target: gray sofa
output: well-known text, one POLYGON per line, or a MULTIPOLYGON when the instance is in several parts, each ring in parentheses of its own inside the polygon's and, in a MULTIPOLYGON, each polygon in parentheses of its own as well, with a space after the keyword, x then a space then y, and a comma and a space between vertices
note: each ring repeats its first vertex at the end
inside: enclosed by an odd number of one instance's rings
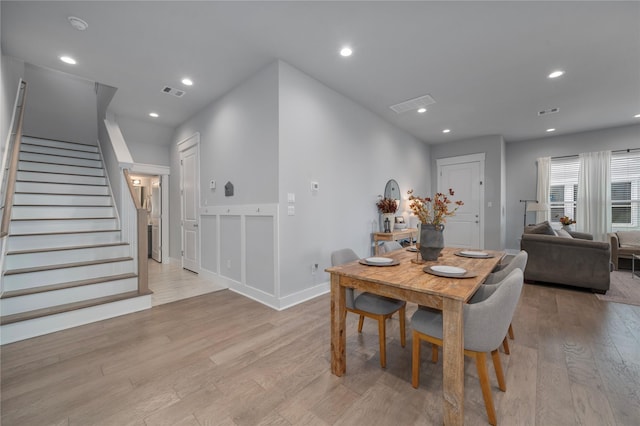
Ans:
POLYGON ((538 281, 587 288, 599 293, 604 293, 610 288, 610 246, 608 242, 594 242, 591 233, 569 232, 564 237, 556 235, 549 224, 545 223, 526 227, 521 240, 521 249, 526 251, 529 257, 524 273, 525 281, 538 281))
POLYGON ((640 231, 624 231, 620 232, 608 233, 611 246, 611 259, 616 270, 618 270, 619 264, 619 259, 631 259, 633 254, 640 254, 640 231))

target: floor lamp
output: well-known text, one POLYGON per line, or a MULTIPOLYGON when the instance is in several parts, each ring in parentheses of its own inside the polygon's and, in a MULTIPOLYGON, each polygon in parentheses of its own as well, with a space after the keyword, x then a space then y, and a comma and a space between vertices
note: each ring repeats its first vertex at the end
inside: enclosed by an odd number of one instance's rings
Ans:
POLYGON ((523 202, 525 203, 524 210, 523 224, 523 228, 526 228, 526 220, 527 212, 530 211, 535 211, 539 210, 537 208, 538 200, 528 199, 526 200, 520 200, 521 204, 523 202), (528 204, 530 203, 535 203, 534 206, 536 208, 529 208, 528 204))

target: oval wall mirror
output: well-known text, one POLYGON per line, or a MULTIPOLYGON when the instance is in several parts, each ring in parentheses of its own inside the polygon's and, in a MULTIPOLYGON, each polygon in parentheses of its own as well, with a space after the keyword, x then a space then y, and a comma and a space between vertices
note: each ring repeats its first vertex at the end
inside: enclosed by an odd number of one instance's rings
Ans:
POLYGON ((384 196, 384 198, 388 198, 398 200, 398 203, 401 199, 400 194, 400 189, 398 184, 394 179, 390 179, 387 183, 385 187, 384 196))

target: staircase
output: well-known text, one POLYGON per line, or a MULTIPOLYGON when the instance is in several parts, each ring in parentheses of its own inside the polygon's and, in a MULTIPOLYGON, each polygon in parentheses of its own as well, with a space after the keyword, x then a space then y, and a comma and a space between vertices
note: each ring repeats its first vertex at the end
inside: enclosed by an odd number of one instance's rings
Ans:
POLYGON ((129 244, 122 241, 118 218, 97 145, 91 145, 26 137, 22 137, 9 234, 6 243, 6 253, 2 270, 3 290, 0 300, 0 337, 3 344, 151 307, 150 295, 139 294, 136 267, 129 244))

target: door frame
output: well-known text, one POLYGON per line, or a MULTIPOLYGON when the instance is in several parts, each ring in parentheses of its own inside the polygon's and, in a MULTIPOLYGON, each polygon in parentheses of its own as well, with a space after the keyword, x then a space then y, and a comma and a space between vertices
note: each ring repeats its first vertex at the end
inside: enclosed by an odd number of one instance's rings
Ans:
MULTIPOLYGON (((196 205, 198 209, 197 215, 199 220, 200 216, 199 210, 200 206, 200 133, 196 131, 195 133, 179 142, 177 143, 178 151, 178 159, 181 160, 181 156, 183 152, 195 146, 196 148, 196 162, 197 166, 195 182, 195 191, 196 205)), ((182 191, 183 171, 182 164, 179 164, 179 184, 180 206, 180 228, 181 254, 180 258, 182 267, 184 268, 184 224, 184 199, 182 191)), ((199 226, 196 231, 198 240, 196 245, 197 255, 197 263, 196 267, 197 271, 191 271, 194 272, 199 273, 201 268, 201 231, 199 226)))
POLYGON ((436 193, 440 186, 441 180, 441 167, 444 166, 456 164, 478 162, 479 164, 479 177, 481 183, 479 189, 479 242, 480 248, 484 248, 485 240, 484 236, 485 232, 485 209, 484 205, 485 193, 485 153, 477 153, 468 155, 449 157, 436 160, 436 175, 437 179, 436 184, 436 193))
POLYGON ((166 166, 148 164, 134 163, 131 167, 131 173, 152 176, 160 176, 162 189, 161 194, 162 199, 161 212, 161 221, 162 225, 161 234, 161 247, 162 263, 166 264, 170 263, 169 248, 169 185, 170 167, 166 166))

